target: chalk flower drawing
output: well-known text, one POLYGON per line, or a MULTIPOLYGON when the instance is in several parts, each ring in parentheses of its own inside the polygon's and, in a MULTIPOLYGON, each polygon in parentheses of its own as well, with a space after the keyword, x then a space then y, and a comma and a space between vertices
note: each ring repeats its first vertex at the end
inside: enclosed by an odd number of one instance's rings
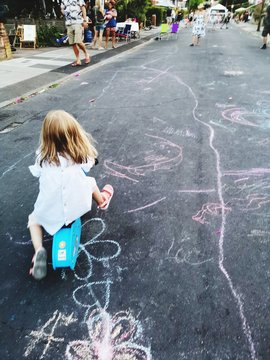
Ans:
POLYGON ((149 349, 137 343, 141 332, 140 325, 129 312, 125 311, 118 312, 112 317, 109 313, 104 310, 96 310, 91 313, 89 318, 86 323, 88 328, 89 340, 77 340, 69 343, 66 349, 66 359, 71 360, 151 360, 151 355, 149 349))

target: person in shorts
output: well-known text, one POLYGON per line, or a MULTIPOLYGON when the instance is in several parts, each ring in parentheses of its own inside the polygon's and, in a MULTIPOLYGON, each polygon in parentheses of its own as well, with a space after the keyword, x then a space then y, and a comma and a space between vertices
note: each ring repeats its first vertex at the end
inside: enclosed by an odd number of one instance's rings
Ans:
POLYGON ((110 35, 111 35, 112 41, 112 48, 116 48, 116 44, 115 46, 116 40, 116 30, 117 20, 116 22, 117 12, 115 8, 114 9, 115 2, 112 0, 108 3, 108 8, 106 11, 105 17, 106 31, 106 39, 105 48, 107 48, 110 35))
POLYGON ((268 33, 270 36, 270 5, 268 5, 264 19, 263 23, 264 27, 262 33, 263 40, 263 44, 261 48, 262 49, 266 49, 267 47, 267 41, 268 33))
POLYGON ((96 48, 97 39, 98 41, 98 50, 102 50, 103 49, 102 44, 103 36, 103 32, 105 28, 105 18, 104 20, 105 13, 100 0, 96 0, 95 7, 94 5, 93 11, 94 31, 94 38, 93 42, 92 49, 96 48))
POLYGON ((84 0, 62 0, 61 9, 62 13, 65 17, 65 22, 67 30, 67 34, 69 39, 69 44, 72 45, 73 49, 76 59, 72 64, 72 66, 81 66, 80 53, 80 48, 83 52, 85 57, 85 64, 90 64, 90 58, 85 46, 83 42, 83 29, 87 28, 88 26, 86 13, 86 9, 84 0))

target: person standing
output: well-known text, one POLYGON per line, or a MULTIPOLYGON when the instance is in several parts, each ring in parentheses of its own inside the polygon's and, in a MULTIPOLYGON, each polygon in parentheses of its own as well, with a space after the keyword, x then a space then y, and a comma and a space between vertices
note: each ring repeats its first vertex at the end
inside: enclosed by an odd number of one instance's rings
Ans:
POLYGON ((166 15, 167 24, 170 25, 172 24, 172 8, 168 7, 170 8, 167 8, 166 15))
POLYGON ((226 29, 228 29, 228 25, 230 21, 231 17, 231 15, 229 11, 226 15, 225 13, 224 16, 222 20, 222 23, 220 29, 222 29, 225 24, 226 29))
POLYGON ((263 25, 264 27, 262 33, 263 40, 263 44, 261 48, 262 49, 266 49, 267 47, 267 41, 268 33, 270 36, 270 6, 269 4, 266 10, 266 13, 263 21, 263 25))
POLYGON ((72 64, 72 66, 81 66, 80 53, 80 49, 82 50, 85 56, 85 64, 90 64, 90 58, 85 46, 83 42, 83 29, 88 27, 85 4, 84 0, 62 0, 61 9, 62 13, 65 17, 65 22, 67 29, 67 33, 69 40, 69 44, 72 45, 73 49, 76 59, 72 64))
POLYGON ((206 18, 206 14, 204 10, 204 6, 202 3, 198 5, 198 10, 195 14, 193 22, 194 23, 192 33, 192 44, 191 42, 190 46, 198 45, 199 43, 200 38, 205 36, 205 29, 207 20, 206 18))
POLYGON ((114 7, 115 2, 112 0, 108 3, 108 8, 106 11, 105 17, 106 29, 106 39, 105 48, 107 48, 110 35, 111 35, 112 41, 112 48, 116 48, 116 44, 115 46, 116 40, 116 28, 117 22, 116 20, 117 16, 117 12, 115 8, 114 7))
POLYGON ((95 34, 94 35, 94 39, 92 49, 95 49, 97 41, 98 39, 98 50, 100 50, 104 48, 102 46, 103 32, 105 28, 105 21, 104 17, 105 15, 103 7, 101 6, 101 2, 100 0, 96 0, 95 6, 94 6, 93 10, 94 30, 95 34))

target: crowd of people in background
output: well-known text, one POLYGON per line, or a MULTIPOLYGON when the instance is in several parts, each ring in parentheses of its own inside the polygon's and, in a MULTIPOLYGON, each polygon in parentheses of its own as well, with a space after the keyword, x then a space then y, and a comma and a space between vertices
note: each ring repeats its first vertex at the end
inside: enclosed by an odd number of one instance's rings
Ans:
MULTIPOLYGON (((69 39, 69 43, 73 48, 75 56, 75 60, 71 66, 81 66, 81 61, 79 55, 81 49, 85 57, 85 64, 90 63, 90 58, 83 42, 82 31, 82 26, 85 30, 90 26, 94 34, 93 40, 91 48, 100 50, 108 47, 111 39, 111 47, 116 48, 117 12, 115 5, 115 0, 110 0, 105 3, 105 10, 103 7, 101 0, 96 0, 95 6, 91 7, 89 0, 62 0, 61 5, 61 10, 66 22, 67 32, 69 39), (103 47, 103 36, 105 33, 105 44, 103 47)), ((176 9, 173 7, 168 7, 166 11, 166 20, 168 27, 175 23, 182 23, 185 27, 192 26, 192 42, 190 46, 199 45, 200 40, 205 36, 207 24, 213 31, 218 25, 221 30, 224 26, 227 29, 233 15, 228 11, 222 13, 218 12, 210 12, 206 10, 204 4, 200 3, 195 11, 191 11, 188 15, 181 9, 176 9)), ((270 6, 268 6, 266 14, 264 18, 264 29, 262 34, 263 42, 262 49, 266 49, 267 43, 267 38, 270 33, 270 6)), ((238 18, 244 22, 249 21, 250 17, 249 12, 246 11, 238 18)))

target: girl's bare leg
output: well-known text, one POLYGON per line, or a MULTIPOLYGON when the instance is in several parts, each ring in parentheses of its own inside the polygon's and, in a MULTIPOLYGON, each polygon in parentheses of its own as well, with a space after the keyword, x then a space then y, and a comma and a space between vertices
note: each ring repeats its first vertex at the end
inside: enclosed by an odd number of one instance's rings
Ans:
POLYGON ((104 199, 98 187, 96 186, 94 191, 92 195, 94 200, 95 200, 98 205, 102 204, 104 201, 104 199))
POLYGON ((33 224, 29 226, 29 228, 33 245, 35 250, 35 254, 32 261, 33 265, 29 272, 29 274, 33 276, 36 280, 40 280, 44 278, 46 276, 47 272, 47 253, 45 249, 43 248, 42 243, 42 229, 40 225, 36 224, 33 224))
POLYGON ((36 253, 40 248, 44 247, 42 245, 42 230, 41 226, 37 224, 32 224, 34 225, 30 225, 29 228, 32 241, 35 251, 36 253))

